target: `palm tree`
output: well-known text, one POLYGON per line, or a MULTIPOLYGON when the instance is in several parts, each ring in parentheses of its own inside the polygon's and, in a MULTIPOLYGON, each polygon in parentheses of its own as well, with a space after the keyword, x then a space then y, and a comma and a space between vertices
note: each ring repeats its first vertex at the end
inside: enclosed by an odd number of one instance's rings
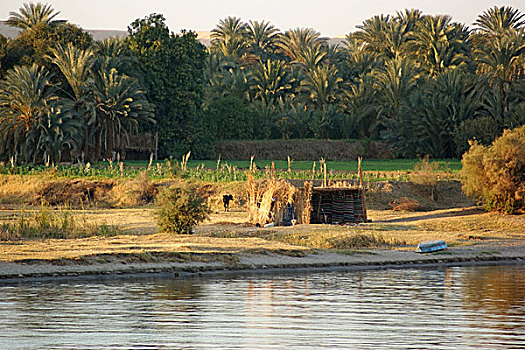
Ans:
POLYGON ((399 57, 403 57, 406 52, 407 42, 408 42, 412 24, 409 22, 397 21, 387 16, 375 16, 370 19, 364 21, 362 25, 357 26, 360 30, 354 34, 358 40, 365 44, 365 50, 375 55, 381 59, 389 59, 399 57))
POLYGON ((82 147, 82 151, 85 157, 90 158, 89 145, 90 141, 94 136, 94 128, 96 124, 96 116, 91 90, 91 71, 94 61, 94 52, 90 49, 84 50, 76 47, 69 43, 65 47, 61 45, 51 49, 51 54, 48 58, 57 66, 69 85, 64 91, 69 97, 63 98, 61 101, 64 113, 69 113, 70 117, 80 120, 83 124, 82 147))
POLYGON ((74 151, 81 146, 83 121, 75 117, 70 113, 63 113, 60 108, 53 107, 46 113, 45 113, 35 126, 28 134, 26 142, 24 146, 24 154, 28 157, 32 156, 34 161, 37 162, 37 156, 41 155, 44 162, 56 164, 61 161, 64 150, 74 151))
POLYGON ((54 18, 61 12, 55 12, 49 4, 44 4, 37 2, 36 4, 34 3, 25 4, 19 9, 20 13, 14 12, 10 12, 10 16, 6 22, 10 26, 20 28, 24 30, 30 29, 39 23, 52 24, 54 18))
POLYGON ((415 27, 418 22, 423 16, 421 11, 417 9, 406 9, 402 12, 397 12, 395 19, 395 21, 402 23, 406 26, 407 30, 410 31, 414 30, 415 27))
POLYGON ((135 79, 124 75, 120 75, 116 69, 106 65, 96 72, 94 72, 94 80, 93 91, 98 117, 98 141, 104 141, 105 158, 111 158, 120 137, 137 128, 140 118, 154 123, 153 114, 153 106, 151 106, 146 98, 145 93, 139 86, 135 79))
POLYGON ((463 26, 455 23, 451 23, 451 16, 439 15, 437 16, 426 16, 417 22, 416 28, 412 33, 409 45, 409 49, 416 62, 423 71, 432 76, 444 71, 448 68, 454 68, 462 66, 466 66, 469 55, 468 39, 469 35, 468 30, 463 26))
POLYGON ((525 51, 525 35, 524 28, 516 31, 511 31, 492 37, 490 40, 486 40, 483 45, 478 45, 474 52, 474 57, 478 64, 478 71, 483 74, 488 74, 501 83, 507 83, 519 80, 525 75, 525 61, 524 57, 525 51))
POLYGON ((346 36, 345 41, 345 45, 342 50, 344 53, 346 58, 344 65, 345 73, 344 71, 345 80, 352 82, 354 80, 358 81, 375 68, 377 68, 380 62, 379 62, 374 55, 365 50, 365 44, 356 37, 355 33, 351 33, 346 36))
POLYGON ((281 52, 293 62, 300 62, 300 55, 308 48, 312 48, 326 45, 326 39, 320 37, 320 33, 311 28, 297 28, 295 29, 291 29, 287 31, 282 35, 281 35, 277 44, 281 52))
POLYGON ((386 61, 384 67, 374 71, 375 82, 379 97, 382 101, 380 110, 383 117, 387 119, 397 119, 399 115, 400 109, 412 91, 416 86, 419 74, 415 67, 408 59, 397 58, 386 61))
POLYGON ((316 68, 320 66, 327 58, 328 52, 320 46, 315 45, 307 47, 302 51, 298 53, 296 63, 298 63, 302 66, 307 70, 311 70, 316 68))
POLYGON ((346 115, 343 125, 343 134, 345 138, 351 138, 352 136, 367 137, 378 136, 379 131, 378 106, 377 96, 373 74, 364 74, 347 86, 343 91, 343 95, 341 101, 341 106, 346 115), (355 131, 358 135, 352 135, 355 131))
POLYGON ((521 28, 525 25, 525 14, 520 13, 518 9, 514 9, 511 7, 500 7, 494 6, 493 8, 489 9, 479 16, 475 22, 475 24, 479 27, 478 31, 482 34, 493 34, 495 35, 504 33, 510 30, 517 30, 521 28))
POLYGON ((307 92, 311 101, 320 109, 335 102, 339 91, 339 84, 343 81, 338 75, 337 69, 333 66, 318 66, 307 72, 306 78, 300 83, 307 92))
POLYGON ((277 122, 277 126, 281 134, 282 138, 287 139, 294 138, 298 138, 302 139, 314 136, 311 129, 313 114, 313 110, 308 109, 307 103, 298 102, 289 96, 288 96, 278 102, 278 112, 279 114, 277 122))
POLYGON ((253 83, 253 78, 251 72, 243 69, 230 69, 214 75, 209 81, 208 93, 215 97, 220 96, 220 97, 233 96, 246 102, 250 102, 252 97, 251 91, 251 87, 253 83))
POLYGON ((34 64, 30 67, 24 66, 16 66, 12 69, 8 71, 4 79, 0 81, 0 131, 1 139, 5 140, 4 149, 12 153, 20 153, 28 133, 49 111, 53 104, 57 99, 55 87, 50 82, 50 75, 43 70, 43 68, 34 64))
POLYGON ((227 17, 226 19, 220 20, 218 26, 211 31, 211 41, 212 49, 223 54, 225 56, 230 56, 238 60, 240 60, 246 49, 247 44, 246 41, 247 25, 240 20, 242 19, 235 17, 227 17))
POLYGON ((279 30, 268 22, 263 21, 259 22, 250 20, 246 28, 246 40, 250 54, 258 58, 259 60, 264 61, 275 51, 279 30))
POLYGON ((276 104, 280 98, 284 98, 284 96, 291 88, 291 79, 289 74, 286 69, 285 62, 283 61, 274 61, 268 60, 264 63, 259 63, 254 70, 254 80, 255 98, 260 100, 267 106, 271 106, 276 104))
POLYGON ((73 94, 71 97, 78 101, 81 99, 85 92, 86 85, 87 85, 91 67, 93 63, 94 53, 90 48, 85 50, 75 47, 69 42, 65 47, 59 44, 55 48, 51 48, 51 55, 49 58, 53 64, 55 64, 66 79, 73 94))
POLYGON ((112 38, 107 38, 101 41, 97 41, 94 43, 95 48, 95 52, 99 55, 107 57, 117 57, 126 56, 129 51, 126 41, 126 39, 118 37, 110 37, 112 38))
POLYGON ((472 40, 474 44, 473 58, 477 64, 477 70, 478 74, 484 74, 490 78, 491 91, 484 100, 484 113, 492 117, 500 130, 507 124, 514 102, 511 96, 525 77, 525 15, 510 7, 499 7, 495 6, 481 14, 476 21, 478 28, 472 36, 472 40))

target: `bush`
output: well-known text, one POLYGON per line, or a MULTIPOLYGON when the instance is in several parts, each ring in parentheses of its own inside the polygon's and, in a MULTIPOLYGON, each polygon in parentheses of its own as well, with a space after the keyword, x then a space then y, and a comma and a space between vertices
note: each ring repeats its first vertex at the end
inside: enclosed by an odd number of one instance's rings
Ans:
POLYGON ((461 173, 462 177, 463 191, 468 195, 474 195, 489 210, 496 210, 507 213, 513 213, 521 209, 525 209, 525 125, 512 130, 507 130, 489 146, 483 146, 475 141, 471 143, 470 150, 463 155, 461 173))
POLYGON ((158 208, 156 217, 158 225, 161 231, 179 234, 191 234, 194 226, 208 218, 210 210, 206 202, 206 198, 201 194, 197 185, 193 183, 182 183, 172 186, 161 191, 158 196, 156 201, 158 208))

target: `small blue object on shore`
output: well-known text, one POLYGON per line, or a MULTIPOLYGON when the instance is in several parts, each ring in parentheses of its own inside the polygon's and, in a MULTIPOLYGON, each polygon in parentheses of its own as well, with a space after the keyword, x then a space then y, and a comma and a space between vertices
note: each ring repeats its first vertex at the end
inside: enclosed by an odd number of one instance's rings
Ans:
POLYGON ((443 250, 447 248, 447 244, 442 240, 433 240, 431 241, 427 241, 419 243, 416 249, 416 252, 423 253, 433 252, 443 250))

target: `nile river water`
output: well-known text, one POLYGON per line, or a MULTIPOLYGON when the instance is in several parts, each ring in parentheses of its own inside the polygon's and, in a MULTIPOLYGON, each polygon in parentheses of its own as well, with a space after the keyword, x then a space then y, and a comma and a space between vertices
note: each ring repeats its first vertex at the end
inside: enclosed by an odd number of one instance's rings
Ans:
POLYGON ((434 269, 410 269, 268 275, 246 275, 206 278, 174 279, 165 278, 33 283, 0 286, 0 349, 311 349, 525 349, 525 266, 489 266, 434 269))

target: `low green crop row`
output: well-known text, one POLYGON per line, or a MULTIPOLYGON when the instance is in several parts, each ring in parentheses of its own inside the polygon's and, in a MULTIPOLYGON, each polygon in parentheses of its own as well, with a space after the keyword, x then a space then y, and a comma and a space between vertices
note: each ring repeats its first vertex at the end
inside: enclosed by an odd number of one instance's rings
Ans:
MULTIPOLYGON (((140 173, 145 171, 150 179, 164 179, 176 177, 199 179, 203 181, 220 182, 242 181, 246 180, 246 171, 250 169, 257 180, 271 176, 273 163, 275 177, 283 179, 315 179, 320 180, 324 177, 320 162, 292 161, 271 161, 267 160, 257 161, 197 161, 179 162, 175 160, 166 160, 153 162, 137 161, 130 161, 115 163, 101 162, 93 164, 77 165, 40 166, 24 165, 17 166, 5 165, 0 165, 0 174, 19 175, 48 175, 60 178, 100 178, 105 179, 118 178, 135 179, 140 173)), ((409 160, 374 160, 362 161, 363 175, 365 181, 383 181, 387 180, 408 181, 412 172, 419 161, 413 159, 409 160)), ((335 181, 339 180, 358 181, 357 162, 334 162, 326 161, 327 179, 335 181)), ((446 177, 454 177, 462 166, 458 160, 441 160, 435 169, 446 177)))

